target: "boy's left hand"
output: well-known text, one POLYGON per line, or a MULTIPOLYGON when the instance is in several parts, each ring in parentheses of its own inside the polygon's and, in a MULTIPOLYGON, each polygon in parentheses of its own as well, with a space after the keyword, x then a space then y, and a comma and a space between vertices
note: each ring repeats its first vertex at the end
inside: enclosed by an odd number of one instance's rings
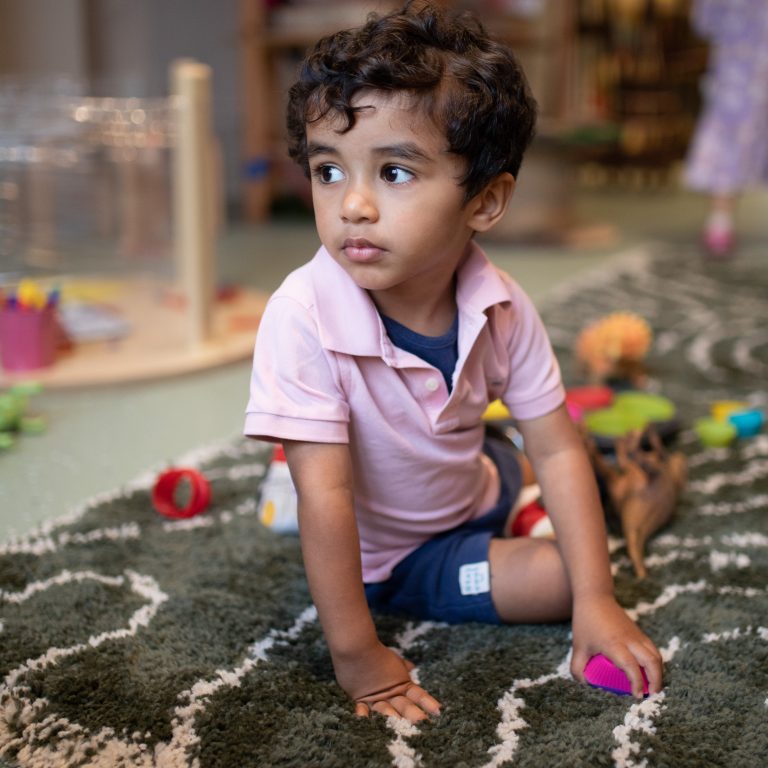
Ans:
POLYGON ((631 683, 633 695, 638 698, 643 697, 643 682, 640 667, 644 667, 648 680, 650 693, 657 693, 662 689, 663 664, 661 655, 655 645, 636 625, 611 595, 575 599, 573 609, 573 653, 571 665, 571 673, 580 683, 584 681, 584 669, 591 656, 601 653, 606 656, 627 675, 631 683))

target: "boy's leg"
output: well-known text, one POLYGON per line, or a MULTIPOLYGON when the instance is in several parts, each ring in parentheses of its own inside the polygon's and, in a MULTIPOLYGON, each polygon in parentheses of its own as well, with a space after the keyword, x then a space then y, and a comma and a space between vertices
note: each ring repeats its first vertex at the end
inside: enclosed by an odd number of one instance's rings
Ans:
POLYGON ((489 547, 489 560, 491 576, 491 598, 501 620, 507 623, 532 623, 562 621, 570 618, 572 607, 572 595, 566 569, 559 549, 555 541, 547 539, 523 538, 492 538, 489 547))

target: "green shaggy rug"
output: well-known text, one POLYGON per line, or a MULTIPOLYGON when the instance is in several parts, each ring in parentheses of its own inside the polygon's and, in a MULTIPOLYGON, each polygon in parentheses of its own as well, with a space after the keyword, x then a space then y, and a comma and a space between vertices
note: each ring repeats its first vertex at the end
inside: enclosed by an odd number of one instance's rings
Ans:
POLYGON ((640 702, 580 685, 568 674, 569 626, 453 627, 388 618, 379 620, 381 635, 418 664, 421 682, 445 704, 442 717, 414 728, 380 718, 357 719, 337 686, 303 576, 297 539, 263 529, 256 516, 256 494, 268 454, 265 446, 239 439, 180 459, 178 464, 199 466, 212 483, 214 499, 207 513, 187 521, 169 521, 154 513, 148 493, 154 473, 24 537, 0 545, 0 764, 10 766, 144 766, 220 768, 283 766, 546 766, 766 766, 768 755, 768 433, 716 449, 702 448, 689 426, 716 400, 740 398, 768 407, 768 261, 755 252, 729 264, 706 264, 686 249, 659 246, 646 249, 560 293, 545 307, 544 316, 568 376, 573 337, 587 321, 616 310, 633 310, 651 322, 656 338, 649 361, 652 386, 677 403, 685 425, 678 442, 690 460, 690 480, 674 522, 649 543, 647 581, 636 582, 620 540, 611 540, 617 592, 622 603, 662 648, 667 662, 664 691, 640 702))

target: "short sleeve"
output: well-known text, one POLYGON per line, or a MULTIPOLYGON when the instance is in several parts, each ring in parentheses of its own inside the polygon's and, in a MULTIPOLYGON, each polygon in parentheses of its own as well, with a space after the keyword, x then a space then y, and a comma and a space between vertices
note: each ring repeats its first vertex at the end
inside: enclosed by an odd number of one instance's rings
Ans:
POLYGON ((507 388, 502 398, 513 417, 521 419, 538 418, 558 408, 564 401, 565 394, 559 366, 543 323, 531 300, 518 285, 513 287, 512 321, 507 348, 510 362, 510 373, 507 388))
POLYGON ((333 353, 323 348, 320 342, 316 321, 308 309, 292 298, 275 296, 269 301, 258 330, 254 353, 248 405, 246 409, 245 434, 252 437, 319 442, 348 443, 349 408, 341 384, 338 362, 333 353))

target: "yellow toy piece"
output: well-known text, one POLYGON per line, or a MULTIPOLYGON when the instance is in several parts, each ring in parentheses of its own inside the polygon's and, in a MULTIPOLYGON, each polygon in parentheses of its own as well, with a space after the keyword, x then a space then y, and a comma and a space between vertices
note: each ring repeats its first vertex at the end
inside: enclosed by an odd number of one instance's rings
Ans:
POLYGON ((39 310, 45 309, 48 299, 47 294, 42 290, 38 284, 31 280, 27 279, 23 279, 19 284, 17 291, 17 300, 22 307, 39 310))
POLYGON ((741 401, 736 401, 724 400, 714 402, 711 406, 711 415, 715 420, 724 422, 728 420, 729 416, 733 413, 748 410, 751 404, 741 401))
POLYGON ((499 421, 511 419, 511 414, 500 398, 490 403, 487 407, 482 417, 484 421, 499 421))

